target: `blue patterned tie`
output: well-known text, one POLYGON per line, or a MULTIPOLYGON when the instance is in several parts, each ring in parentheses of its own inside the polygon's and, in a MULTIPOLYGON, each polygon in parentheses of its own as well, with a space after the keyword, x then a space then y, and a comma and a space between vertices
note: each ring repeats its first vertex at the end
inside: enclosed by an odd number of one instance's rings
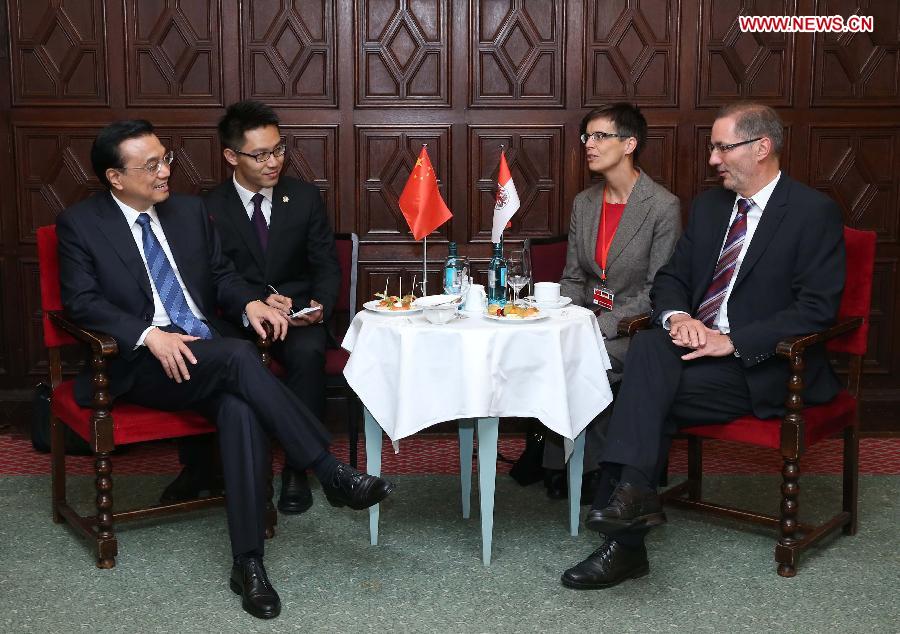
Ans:
POLYGON ((142 242, 149 271, 161 300, 164 308, 172 322, 190 335, 205 339, 211 339, 212 335, 207 325, 196 317, 189 308, 186 298, 173 269, 160 243, 150 227, 151 219, 147 213, 140 213, 136 222, 142 226, 142 242))

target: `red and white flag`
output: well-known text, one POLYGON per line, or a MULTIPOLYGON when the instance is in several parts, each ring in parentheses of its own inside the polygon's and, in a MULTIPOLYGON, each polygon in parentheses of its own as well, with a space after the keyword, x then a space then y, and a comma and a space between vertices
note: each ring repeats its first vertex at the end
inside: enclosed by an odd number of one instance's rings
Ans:
POLYGON ((499 243, 504 229, 509 226, 510 219, 519 208, 520 202, 505 156, 505 152, 501 150, 500 163, 498 173, 498 186, 493 218, 491 240, 495 243, 499 243))

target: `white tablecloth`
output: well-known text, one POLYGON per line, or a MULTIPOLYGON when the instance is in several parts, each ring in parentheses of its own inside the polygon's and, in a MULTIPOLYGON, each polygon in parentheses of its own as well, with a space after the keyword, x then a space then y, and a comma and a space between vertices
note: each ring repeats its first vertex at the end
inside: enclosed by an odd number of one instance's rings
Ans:
POLYGON ((345 378, 393 442, 438 423, 457 419, 509 416, 538 418, 546 427, 572 440, 613 400, 606 374, 610 364, 594 314, 578 306, 559 311, 552 311, 549 318, 532 322, 504 323, 473 315, 442 325, 430 325, 422 315, 383 315, 364 310, 356 315, 341 345, 352 353, 344 371, 345 378))

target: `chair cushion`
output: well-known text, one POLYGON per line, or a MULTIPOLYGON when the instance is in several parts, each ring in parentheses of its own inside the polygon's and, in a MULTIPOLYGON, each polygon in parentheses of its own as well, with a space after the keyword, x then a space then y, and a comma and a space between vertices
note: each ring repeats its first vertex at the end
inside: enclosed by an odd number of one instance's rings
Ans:
MULTIPOLYGON (((751 416, 746 416, 721 425, 705 425, 682 428, 680 432, 702 437, 733 441, 778 449, 781 444, 781 418, 761 419, 751 416)), ((842 390, 832 401, 826 404, 804 408, 803 413, 805 424, 805 441, 804 446, 808 447, 854 423, 857 401, 846 390, 842 390)))
POLYGON ((342 375, 345 367, 349 359, 349 352, 342 348, 336 349, 330 348, 326 350, 325 369, 326 376, 342 375))
MULTIPOLYGON (((216 431, 215 426, 198 413, 191 411, 169 412, 147 408, 124 402, 118 402, 110 409, 113 420, 113 441, 116 445, 202 434, 216 431)), ((87 441, 91 438, 90 425, 91 409, 79 407, 74 398, 74 380, 62 382, 53 392, 51 403, 52 414, 87 441)))

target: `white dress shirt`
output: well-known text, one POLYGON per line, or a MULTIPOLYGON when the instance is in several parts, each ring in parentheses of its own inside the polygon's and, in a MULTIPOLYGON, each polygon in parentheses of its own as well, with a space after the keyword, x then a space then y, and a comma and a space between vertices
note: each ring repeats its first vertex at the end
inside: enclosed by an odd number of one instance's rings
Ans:
MULTIPOLYGON (((152 276, 149 271, 143 245, 143 230, 137 219, 141 212, 134 209, 122 202, 113 193, 113 198, 120 208, 127 221, 139 252, 144 263, 150 282, 154 305, 154 314, 151 326, 144 330, 134 347, 143 345, 146 335, 153 327, 170 325, 172 322, 162 303, 152 276)), ((146 212, 151 220, 150 227, 160 244, 171 265, 191 312, 199 319, 205 321, 204 316, 186 288, 159 221, 155 208, 151 206, 146 212)))
MULTIPOLYGON (((243 187, 233 175, 233 181, 237 192, 243 204, 249 219, 252 219, 254 208, 252 200, 254 193, 243 187)), ((273 187, 261 188, 259 192, 264 198, 261 204, 262 212, 268 227, 271 222, 271 217, 273 190, 273 187)))
MULTIPOLYGON (((730 280, 722 303, 713 326, 725 335, 730 332, 727 310, 728 301, 734 285, 738 277, 741 265, 765 208, 781 176, 780 170, 773 179, 756 193, 748 198, 754 202, 747 214, 747 225, 745 237, 735 265, 735 269, 730 280)), ((682 311, 666 311, 662 313, 663 328, 670 329, 669 318, 676 313, 687 314, 682 311)), ((736 195, 728 225, 730 227, 737 213, 737 203, 741 195, 736 195)), ((724 247, 728 231, 722 239, 720 250, 724 247)))

